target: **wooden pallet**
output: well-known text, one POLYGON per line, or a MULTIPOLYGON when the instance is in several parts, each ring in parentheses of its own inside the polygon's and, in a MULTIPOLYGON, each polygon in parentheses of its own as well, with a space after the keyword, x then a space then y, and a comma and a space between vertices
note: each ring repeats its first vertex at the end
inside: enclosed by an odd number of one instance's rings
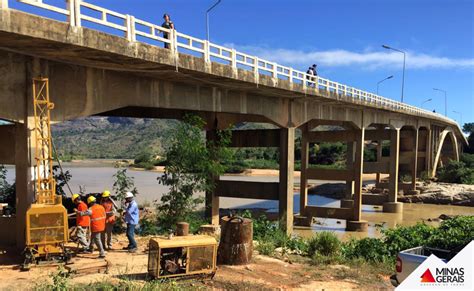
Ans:
POLYGON ((81 276, 92 274, 107 274, 109 270, 110 264, 110 262, 104 259, 99 261, 81 265, 67 265, 65 268, 69 273, 72 277, 76 277, 81 276))

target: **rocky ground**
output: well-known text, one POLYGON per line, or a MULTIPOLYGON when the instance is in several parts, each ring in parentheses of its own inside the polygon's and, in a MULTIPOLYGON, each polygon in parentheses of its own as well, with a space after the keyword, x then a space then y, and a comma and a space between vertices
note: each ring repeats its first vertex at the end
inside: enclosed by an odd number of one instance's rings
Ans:
POLYGON ((454 184, 450 183, 428 182, 422 182, 417 185, 417 190, 419 190, 421 194, 411 195, 404 195, 398 198, 399 202, 412 203, 441 204, 446 204, 466 206, 474 206, 474 185, 454 184))
MULTIPOLYGON (((406 203, 414 203, 437 204, 449 205, 474 206, 474 185, 457 184, 428 181, 429 182, 417 182, 417 189, 421 193, 412 195, 406 194, 400 191, 398 201, 406 203)), ((336 199, 344 199, 346 186, 345 183, 327 183, 311 187, 308 191, 309 194, 315 194, 336 199)), ((380 193, 380 189, 375 189, 375 185, 371 184, 363 186, 363 193, 380 193)), ((386 189, 383 191, 388 193, 386 189)))

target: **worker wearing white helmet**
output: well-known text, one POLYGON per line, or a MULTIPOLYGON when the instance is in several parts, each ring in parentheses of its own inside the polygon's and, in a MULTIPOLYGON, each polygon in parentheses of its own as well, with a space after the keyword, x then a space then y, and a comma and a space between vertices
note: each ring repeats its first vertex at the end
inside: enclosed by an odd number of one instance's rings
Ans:
POLYGON ((128 247, 123 248, 131 252, 136 252, 137 248, 137 244, 134 238, 135 230, 139 222, 139 211, 138 206, 134 198, 134 194, 128 191, 125 196, 126 204, 127 206, 125 212, 125 221, 127 225, 127 237, 129 241, 128 247))

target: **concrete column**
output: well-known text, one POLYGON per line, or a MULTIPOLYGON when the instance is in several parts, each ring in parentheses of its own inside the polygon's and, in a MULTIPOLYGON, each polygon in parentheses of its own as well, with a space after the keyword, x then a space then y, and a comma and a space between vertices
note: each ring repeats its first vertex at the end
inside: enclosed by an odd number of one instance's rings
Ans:
POLYGON ((402 212, 403 203, 397 202, 398 190, 398 175, 399 165, 400 143, 400 128, 395 129, 391 130, 390 149, 390 156, 389 185, 389 189, 388 202, 384 203, 383 208, 383 212, 398 213, 402 212))
POLYGON ((293 229, 293 198, 294 194, 293 189, 294 183, 293 179, 294 173, 294 149, 295 127, 290 128, 282 128, 280 131, 280 142, 279 153, 280 157, 279 178, 279 218, 280 226, 287 234, 291 234, 293 229))
POLYGON ((302 129, 301 148, 301 154, 300 189, 300 215, 305 215, 305 209, 307 205, 307 193, 308 195, 307 182, 306 171, 308 167, 309 157, 309 146, 306 135, 307 135, 307 128, 302 129))
POLYGON ((16 237, 17 247, 22 250, 25 246, 26 234, 26 213, 35 199, 34 188, 34 170, 33 166, 34 164, 32 148, 33 149, 31 134, 32 130, 28 129, 34 124, 32 117, 27 118, 23 124, 16 124, 15 133, 15 172, 16 178, 15 182, 16 188, 16 237))
MULTIPOLYGON (((212 225, 219 225, 219 197, 217 196, 215 191, 208 191, 206 192, 205 201, 205 215, 207 219, 210 219, 212 225)), ((216 130, 208 130, 210 131, 206 131, 206 140, 208 144, 217 140, 217 134, 216 130)), ((213 177, 214 181, 218 181, 219 177, 213 177)))
MULTIPOLYGON (((341 199, 341 208, 352 208, 354 204, 353 196, 355 192, 355 184, 353 179, 346 181, 346 191, 345 193, 346 195, 344 199, 341 199)), ((354 165, 354 160, 356 147, 354 141, 349 141, 348 143, 347 141, 346 162, 346 168, 349 169, 353 169, 354 165)))
POLYGON ((361 219, 362 197, 363 171, 364 148, 365 132, 365 128, 358 131, 356 143, 355 156, 353 167, 354 169, 354 195, 353 216, 351 221, 347 221, 346 229, 350 231, 367 231, 368 226, 368 222, 361 219))
MULTIPOLYGON (((377 142, 376 151, 376 160, 377 162, 381 162, 382 160, 382 140, 378 140, 377 142)), ((374 187, 378 188, 380 187, 381 177, 380 173, 376 173, 376 179, 375 184, 376 186, 374 187)))
POLYGON ((411 167, 411 193, 409 194, 418 194, 416 187, 417 170, 418 164, 418 154, 419 134, 419 130, 415 129, 413 133, 413 145, 411 167))

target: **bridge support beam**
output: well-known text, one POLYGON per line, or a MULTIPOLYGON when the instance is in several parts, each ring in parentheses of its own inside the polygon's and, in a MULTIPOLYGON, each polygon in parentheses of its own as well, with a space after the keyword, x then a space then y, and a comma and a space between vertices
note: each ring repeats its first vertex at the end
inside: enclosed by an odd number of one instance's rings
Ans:
POLYGON ((35 197, 34 190, 34 184, 33 151, 32 137, 34 124, 33 117, 28 117, 24 124, 16 124, 15 143, 15 169, 16 203, 16 244, 19 249, 24 248, 26 239, 26 213, 33 202, 35 197))
MULTIPOLYGON (((355 186, 354 179, 350 179, 346 180, 346 188, 345 195, 344 199, 341 199, 341 208, 353 208, 354 206, 354 200, 355 186)), ((355 150, 356 149, 354 141, 349 141, 351 142, 347 142, 346 161, 346 168, 351 170, 354 166, 355 150)))
MULTIPOLYGON (((219 225, 219 197, 215 189, 212 191, 207 191, 205 198, 205 215, 207 219, 210 219, 212 225, 219 225)), ((206 140, 208 144, 213 143, 217 141, 217 132, 215 128, 210 130, 206 131, 206 140)), ((213 179, 216 183, 219 177, 213 177, 213 179)))
POLYGON ((291 234, 293 230, 293 215, 294 179, 294 154, 295 132, 294 126, 289 128, 282 128, 280 131, 280 142, 279 153, 280 159, 279 164, 279 218, 280 226, 287 234, 291 234))
POLYGON ((302 133, 301 142, 301 154, 300 187, 300 215, 304 216, 306 215, 305 211, 307 204, 308 191, 307 186, 308 188, 307 177, 307 171, 309 159, 309 145, 307 137, 308 129, 307 125, 304 125, 301 129, 302 133))
POLYGON ((403 210, 403 204, 397 201, 398 191, 398 183, 399 165, 400 143, 400 128, 396 128, 390 131, 390 156, 389 185, 389 189, 388 202, 384 203, 383 208, 383 212, 396 213, 401 213, 403 210))
POLYGON ((364 152, 365 128, 360 128, 355 135, 357 140, 351 144, 355 145, 355 155, 354 161, 352 165, 354 172, 354 182, 353 180, 354 188, 353 213, 352 220, 347 221, 346 229, 350 231, 367 231, 368 226, 368 222, 361 219, 362 205, 362 194, 363 174, 364 152))
POLYGON ((419 131, 420 130, 417 129, 413 130, 413 140, 412 145, 413 143, 412 153, 412 157, 410 167, 411 165, 411 188, 408 194, 419 194, 419 193, 416 189, 417 172, 419 171, 417 170, 418 164, 418 157, 419 137, 419 131))

